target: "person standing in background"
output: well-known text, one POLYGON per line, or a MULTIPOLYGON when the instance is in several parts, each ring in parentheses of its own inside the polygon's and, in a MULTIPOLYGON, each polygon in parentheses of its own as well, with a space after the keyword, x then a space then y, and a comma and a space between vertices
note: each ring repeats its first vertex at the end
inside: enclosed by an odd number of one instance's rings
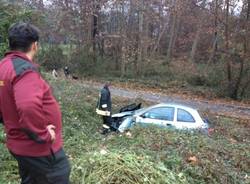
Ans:
POLYGON ((68 66, 65 66, 64 69, 64 73, 66 78, 68 78, 70 74, 70 72, 68 66))
POLYGON ((112 122, 111 114, 112 108, 111 94, 109 88, 111 84, 110 83, 106 83, 99 93, 99 97, 96 110, 97 114, 102 116, 103 121, 102 134, 106 134, 106 133, 110 132, 111 128, 112 122))
POLYGON ((52 71, 52 75, 54 79, 57 79, 58 75, 57 71, 54 69, 52 71))

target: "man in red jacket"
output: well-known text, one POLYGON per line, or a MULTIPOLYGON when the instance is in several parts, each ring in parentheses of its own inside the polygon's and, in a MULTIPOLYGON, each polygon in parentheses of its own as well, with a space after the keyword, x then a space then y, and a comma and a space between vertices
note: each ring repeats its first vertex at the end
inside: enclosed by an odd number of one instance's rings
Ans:
POLYGON ((0 63, 0 117, 2 117, 5 130, 7 137, 7 147, 18 163, 21 180, 21 184, 68 184, 69 180, 70 168, 68 160, 62 148, 63 143, 62 138, 62 125, 61 112, 58 104, 54 97, 48 84, 42 78, 37 69, 37 65, 32 61, 38 50, 39 32, 37 28, 32 25, 24 23, 15 23, 9 30, 9 45, 11 51, 6 53, 4 58, 0 63))

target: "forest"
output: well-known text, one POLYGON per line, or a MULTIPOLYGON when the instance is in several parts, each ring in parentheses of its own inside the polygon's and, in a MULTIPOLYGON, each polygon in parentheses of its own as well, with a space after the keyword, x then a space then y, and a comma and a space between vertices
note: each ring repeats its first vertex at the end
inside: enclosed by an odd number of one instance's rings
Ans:
MULTIPOLYGON (((250 0, 0 0, 0 59, 9 50, 8 29, 13 23, 20 22, 31 23, 40 29, 39 51, 34 59, 39 65, 41 75, 49 84, 62 113, 62 117, 64 148, 71 167, 70 182, 74 184, 235 184, 250 184, 250 107, 250 0), (136 103, 146 107, 167 101, 179 103, 193 107, 209 119, 209 129, 205 132, 199 129, 188 130, 153 126, 136 126, 122 133, 113 131, 104 136, 100 132, 103 125, 102 118, 95 112, 99 93, 105 82, 111 84, 112 104, 112 114, 118 113, 126 105, 136 103), (70 72, 69 78, 63 72, 66 66, 70 72), (52 72, 57 71, 57 78, 52 72)), ((0 184, 16 184, 20 183, 17 163, 6 147, 7 135, 0 120, 0 184)))
POLYGON ((0 53, 2 57, 7 48, 7 29, 13 22, 20 21, 30 22, 38 26, 42 34, 40 54, 36 60, 47 70, 60 69, 67 65, 75 75, 84 78, 93 78, 120 81, 129 81, 141 84, 145 84, 152 87, 157 86, 161 88, 174 88, 178 91, 184 90, 211 98, 216 97, 224 97, 239 100, 248 99, 250 90, 249 37, 249 12, 249 0, 123 0, 16 0, 7 1, 1 0, 0 46, 0 53))

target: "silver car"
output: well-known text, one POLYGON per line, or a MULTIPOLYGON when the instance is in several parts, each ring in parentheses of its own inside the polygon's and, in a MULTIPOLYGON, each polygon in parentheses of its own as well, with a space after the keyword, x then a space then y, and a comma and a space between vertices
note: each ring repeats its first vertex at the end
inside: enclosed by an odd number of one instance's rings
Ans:
POLYGON ((134 111, 130 111, 118 113, 113 115, 113 120, 119 121, 118 131, 123 132, 131 127, 136 124, 141 125, 154 125, 162 127, 170 127, 178 129, 208 129, 208 124, 206 120, 203 120, 197 110, 183 105, 171 104, 159 104, 134 111))

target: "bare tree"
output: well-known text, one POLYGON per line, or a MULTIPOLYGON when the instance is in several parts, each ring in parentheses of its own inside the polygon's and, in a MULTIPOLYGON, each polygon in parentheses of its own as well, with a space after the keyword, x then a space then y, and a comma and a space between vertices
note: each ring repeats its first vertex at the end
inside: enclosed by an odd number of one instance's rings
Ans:
POLYGON ((215 8, 214 17, 214 40, 213 42, 211 55, 210 55, 208 63, 209 65, 212 61, 214 64, 216 55, 218 48, 218 15, 219 17, 218 13, 219 5, 218 0, 215 0, 215 5, 213 6, 215 6, 214 10, 215 8))
POLYGON ((207 0, 203 0, 201 4, 201 9, 202 7, 200 18, 198 22, 196 35, 195 36, 191 51, 190 56, 190 62, 194 62, 196 52, 198 44, 200 39, 200 35, 202 31, 202 29, 205 19, 206 18, 205 13, 202 12, 203 9, 205 9, 206 3, 207 0))
POLYGON ((172 23, 170 29, 170 36, 168 46, 167 53, 167 57, 166 62, 169 63, 171 61, 173 48, 175 46, 176 36, 177 38, 177 33, 180 21, 180 9, 179 0, 175 0, 174 2, 173 0, 173 4, 172 19, 172 23))

